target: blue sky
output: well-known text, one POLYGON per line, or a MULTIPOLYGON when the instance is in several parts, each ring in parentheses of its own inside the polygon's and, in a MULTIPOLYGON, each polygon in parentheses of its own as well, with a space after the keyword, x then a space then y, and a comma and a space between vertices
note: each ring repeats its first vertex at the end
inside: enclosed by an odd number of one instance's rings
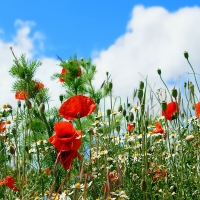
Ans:
POLYGON ((145 0, 141 1, 125 0, 63 0, 56 1, 54 0, 44 1, 39 0, 29 1, 25 0, 15 1, 8 0, 6 1, 1 1, 0 5, 1 9, 0 16, 0 29, 4 29, 4 34, 0 34, 0 38, 7 42, 13 37, 16 28, 14 25, 15 20, 19 19, 23 21, 34 21, 35 25, 32 27, 32 31, 38 30, 43 34, 44 44, 44 48, 40 53, 47 56, 56 58, 56 54, 65 59, 66 59, 71 55, 77 54, 78 56, 87 58, 91 56, 93 51, 97 51, 108 48, 116 39, 126 31, 127 24, 131 17, 132 8, 136 5, 143 5, 146 7, 157 6, 161 6, 167 9, 168 11, 173 12, 182 7, 200 5, 199 1, 195 0, 186 1, 182 0, 175 1, 145 0))
POLYGON ((164 85, 157 74, 157 69, 161 67, 163 78, 169 86, 169 88, 177 87, 185 80, 191 80, 188 74, 191 70, 183 56, 183 51, 188 51, 190 56, 191 62, 196 72, 200 74, 200 59, 199 55, 200 49, 200 2, 196 0, 184 1, 160 1, 100 0, 61 0, 57 1, 53 0, 45 1, 38 0, 30 1, 25 0, 15 1, 8 0, 0 2, 0 66, 1 70, 0 77, 0 94, 6 94, 0 97, 0 105, 4 103, 15 103, 14 95, 11 91, 13 79, 9 76, 8 71, 12 64, 13 57, 8 47, 12 46, 17 57, 25 53, 29 59, 36 58, 41 60, 44 65, 38 70, 36 79, 40 80, 50 89, 53 101, 59 103, 58 98, 59 94, 63 93, 62 85, 58 81, 53 81, 49 78, 56 72, 60 72, 59 61, 55 55, 58 55, 65 60, 77 53, 78 58, 82 57, 87 58, 91 57, 93 62, 97 67, 98 72, 94 81, 95 87, 100 87, 105 77, 107 70, 111 75, 113 83, 113 96, 122 96, 125 100, 127 96, 131 99, 133 90, 138 87, 138 83, 143 80, 142 76, 147 77, 150 85, 155 91, 164 85))

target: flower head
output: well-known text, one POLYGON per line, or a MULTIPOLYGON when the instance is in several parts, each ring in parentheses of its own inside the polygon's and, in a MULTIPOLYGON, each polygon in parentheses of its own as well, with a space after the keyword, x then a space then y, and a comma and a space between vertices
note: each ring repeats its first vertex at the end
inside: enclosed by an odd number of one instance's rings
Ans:
POLYGON ((26 91, 19 91, 21 92, 16 92, 15 95, 15 99, 22 100, 23 100, 27 99, 29 95, 28 94, 26 91))
POLYGON ((162 116, 166 116, 164 117, 168 120, 171 120, 176 119, 176 113, 178 114, 180 110, 179 111, 179 106, 177 102, 171 102, 167 104, 167 106, 166 111, 163 111, 162 109, 162 116))
POLYGON ((8 176, 2 180, 0 182, 0 186, 5 184, 11 189, 15 191, 19 191, 19 189, 15 187, 16 182, 13 178, 11 174, 10 176, 8 176))
POLYGON ((34 89, 35 90, 39 90, 44 88, 44 84, 40 82, 35 82, 34 89))
MULTIPOLYGON (((59 77, 60 82, 64 82, 65 81, 63 77, 66 75, 70 75, 69 71, 67 69, 63 68, 62 69, 62 70, 60 74, 60 79, 59 77)), ((77 78, 81 76, 82 72, 80 67, 78 67, 76 77, 77 78)))
POLYGON ((65 119, 70 120, 80 117, 80 118, 83 117, 90 115, 96 109, 96 105, 92 98, 86 96, 80 95, 75 95, 77 96, 73 96, 64 102, 61 106, 59 110, 59 113, 61 117, 62 115, 65 119))
POLYGON ((6 124, 6 122, 4 120, 2 123, 1 121, 0 128, 0 132, 4 132, 6 124))
POLYGON ((196 105, 196 111, 195 109, 196 117, 200 117, 200 103, 199 101, 196 105))
POLYGON ((51 137, 49 138, 49 142, 57 149, 60 151, 78 150, 81 145, 81 139, 78 137, 81 135, 81 131, 77 130, 75 130, 73 126, 70 122, 62 121, 63 122, 59 122, 55 123, 54 128, 55 134, 51 137))
POLYGON ((134 125, 130 123, 128 123, 127 128, 129 132, 132 132, 134 129, 134 125))

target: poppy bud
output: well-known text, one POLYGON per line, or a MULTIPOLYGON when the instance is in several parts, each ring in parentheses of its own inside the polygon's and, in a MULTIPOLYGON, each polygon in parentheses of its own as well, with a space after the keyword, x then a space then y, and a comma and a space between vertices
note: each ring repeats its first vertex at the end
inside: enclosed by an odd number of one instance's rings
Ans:
POLYGON ((172 91, 172 96, 175 98, 177 98, 178 94, 177 89, 173 88, 172 91))
POLYGON ((175 118, 176 120, 178 116, 178 112, 174 112, 172 116, 173 121, 175 118))
POLYGON ((147 187, 146 181, 142 179, 140 185, 142 191, 146 191, 147 187))
POLYGON ((130 122, 132 122, 134 120, 134 116, 132 112, 130 112, 129 117, 130 122))
POLYGON ((25 150, 28 154, 29 149, 28 145, 25 146, 25 150))
POLYGON ((192 95, 194 95, 194 86, 191 81, 189 84, 189 90, 192 95))
POLYGON ((160 76, 161 74, 161 69, 157 69, 157 72, 160 76))
POLYGON ((15 150, 13 146, 11 144, 9 150, 12 155, 16 154, 15 153, 15 150))
POLYGON ((96 69, 96 66, 94 65, 92 65, 92 68, 91 68, 94 73, 96 69))
POLYGON ((192 106, 193 111, 194 109, 195 111, 196 106, 194 103, 192 106))
POLYGON ((44 103, 41 103, 39 107, 39 110, 40 114, 43 114, 45 110, 45 106, 44 103))
POLYGON ((144 82, 140 81, 139 85, 139 89, 143 89, 144 87, 144 82))
POLYGON ((124 109, 122 113, 125 118, 126 115, 126 110, 124 109))
POLYGON ((109 109, 107 109, 107 115, 110 116, 111 112, 111 110, 109 109))
POLYGON ((109 82, 109 90, 112 90, 113 85, 112 82, 109 82))
POLYGON ((143 95, 143 90, 142 89, 138 89, 137 95, 140 100, 142 99, 143 95))
POLYGON ((106 72, 106 76, 108 76, 109 72, 106 72))
POLYGON ((194 138, 194 136, 193 135, 189 135, 184 139, 188 142, 189 142, 193 140, 194 138))
POLYGON ((13 127, 12 131, 11 131, 14 136, 16 133, 16 129, 14 128, 13 127))
POLYGON ((120 126, 118 124, 116 127, 117 132, 119 133, 120 131, 120 126))
POLYGON ((184 87, 188 86, 187 85, 186 81, 185 83, 184 81, 184 87))
POLYGON ((63 95, 61 95, 63 94, 59 95, 59 99, 62 104, 63 100, 63 95))
POLYGON ((122 112, 123 108, 122 109, 122 105, 119 105, 118 110, 118 112, 122 112))
POLYGON ((164 100, 161 104, 163 112, 164 111, 166 111, 167 105, 167 104, 164 100))
POLYGON ((129 116, 126 116, 126 120, 128 123, 129 119, 129 116))
POLYGON ((33 108, 32 107, 32 106, 31 102, 27 99, 26 98, 25 103, 26 107, 29 109, 33 108))
POLYGON ((21 106, 21 102, 22 101, 18 100, 17 104, 20 109, 21 106))
POLYGON ((189 56, 188 52, 185 51, 184 53, 184 57, 188 60, 189 56))

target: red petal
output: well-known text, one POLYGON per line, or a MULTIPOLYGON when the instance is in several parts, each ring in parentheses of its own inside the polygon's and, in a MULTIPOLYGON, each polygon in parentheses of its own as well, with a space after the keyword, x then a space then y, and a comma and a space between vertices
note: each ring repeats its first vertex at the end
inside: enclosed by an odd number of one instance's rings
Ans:
POLYGON ((196 105, 196 112, 195 110, 196 117, 200 117, 200 103, 199 101, 196 105))
POLYGON ((151 132, 154 133, 164 133, 164 131, 161 125, 157 122, 155 122, 156 126, 156 128, 151 132))
POLYGON ((84 117, 90 115, 96 109, 96 105, 92 98, 81 95, 77 95, 70 98, 63 103, 60 108, 59 111, 60 116, 63 116, 65 119, 70 120, 77 118, 78 118, 78 114, 80 114, 80 117, 84 117))
POLYGON ((171 103, 167 104, 167 107, 165 113, 163 110, 162 112, 162 116, 165 116, 167 120, 173 120, 174 118, 173 119, 173 115, 175 112, 179 113, 179 106, 177 102, 169 102, 171 103))

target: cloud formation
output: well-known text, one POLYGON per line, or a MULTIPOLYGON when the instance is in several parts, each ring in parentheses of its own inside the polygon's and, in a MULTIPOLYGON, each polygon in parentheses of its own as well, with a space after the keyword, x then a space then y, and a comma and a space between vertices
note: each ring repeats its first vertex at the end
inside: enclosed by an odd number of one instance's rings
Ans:
POLYGON ((146 8, 143 6, 135 6, 132 11, 131 18, 127 25, 126 32, 117 39, 108 49, 97 52, 95 52, 96 57, 93 57, 93 63, 96 64, 98 72, 96 79, 96 85, 100 84, 105 78, 105 72, 108 71, 111 75, 114 89, 113 92, 114 96, 118 96, 129 97, 131 103, 132 100, 133 89, 139 87, 139 82, 144 80, 139 73, 146 78, 148 75, 148 82, 154 90, 164 87, 157 73, 159 67, 162 71, 162 77, 169 85, 170 90, 176 84, 178 84, 183 77, 188 78, 184 75, 181 79, 178 77, 186 72, 191 72, 191 70, 183 55, 184 51, 188 51, 190 56, 190 61, 198 74, 200 71, 200 59, 199 55, 200 49, 200 28, 199 24, 200 18, 200 7, 194 7, 190 8, 188 7, 179 9, 178 11, 171 13, 161 7, 154 7, 146 8))
MULTIPOLYGON (((0 105, 8 103, 14 106, 16 105, 16 101, 14 98, 14 93, 11 92, 12 85, 14 80, 9 74, 9 70, 13 63, 14 58, 10 50, 11 45, 17 58, 22 54, 26 54, 26 58, 29 60, 35 59, 37 57, 43 64, 36 73, 36 79, 41 80, 46 86, 50 88, 50 92, 52 99, 51 105, 59 105, 58 95, 64 91, 58 81, 53 81, 49 78, 53 75, 53 73, 57 72, 61 69, 58 67, 59 61, 52 58, 47 58, 43 56, 38 56, 43 48, 44 35, 37 31, 32 33, 31 29, 35 24, 34 22, 17 20, 15 21, 16 33, 14 37, 13 37, 12 41, 8 42, 4 42, 0 36, 0 67, 1 71, 0 76, 0 105), (37 43, 37 48, 36 46, 37 43)), ((3 30, 1 34, 4 34, 3 30)))

